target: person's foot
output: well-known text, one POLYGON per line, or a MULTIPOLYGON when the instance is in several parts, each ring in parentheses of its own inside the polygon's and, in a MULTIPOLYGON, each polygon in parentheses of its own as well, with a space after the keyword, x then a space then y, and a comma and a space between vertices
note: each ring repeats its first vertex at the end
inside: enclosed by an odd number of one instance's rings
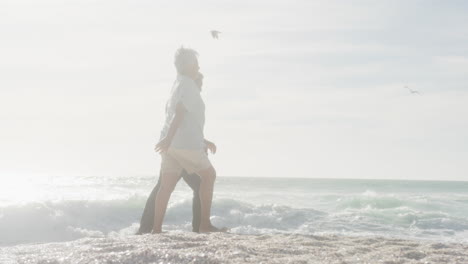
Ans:
POLYGON ((225 227, 221 228, 218 228, 212 225, 210 225, 210 226, 206 228, 202 227, 199 228, 199 233, 203 233, 218 232, 227 232, 229 229, 225 227))
POLYGON ((153 230, 152 229, 151 234, 159 234, 163 233, 162 230, 153 230))
POLYGON ((142 235, 151 233, 151 230, 139 230, 134 234, 137 235, 142 235))

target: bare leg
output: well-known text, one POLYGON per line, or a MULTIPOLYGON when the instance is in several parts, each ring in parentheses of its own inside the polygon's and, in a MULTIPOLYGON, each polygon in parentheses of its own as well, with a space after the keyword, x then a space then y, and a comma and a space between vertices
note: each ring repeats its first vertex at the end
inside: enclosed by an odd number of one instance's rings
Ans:
POLYGON ((200 233, 217 231, 212 225, 210 220, 212 200, 213 194, 214 184, 216 177, 216 171, 211 165, 210 167, 201 171, 197 172, 201 179, 199 195, 200 195, 201 207, 201 215, 199 231, 200 233))
POLYGON ((159 178, 157 184, 153 189, 150 195, 147 200, 142 216, 140 222, 140 226, 138 232, 135 234, 140 234, 151 233, 151 232, 153 228, 154 219, 155 199, 157 193, 160 186, 161 180, 161 173, 159 178))
POLYGON ((175 187, 181 176, 181 173, 172 174, 174 173, 161 173, 161 184, 155 199, 155 211, 153 229, 152 233, 162 233, 162 224, 166 211, 168 202, 171 195, 175 187))
POLYGON ((193 215, 192 220, 192 231, 197 233, 199 232, 201 205, 199 193, 200 185, 200 177, 196 174, 188 174, 184 169, 184 171, 181 176, 184 180, 190 187, 193 191, 192 211, 193 215))

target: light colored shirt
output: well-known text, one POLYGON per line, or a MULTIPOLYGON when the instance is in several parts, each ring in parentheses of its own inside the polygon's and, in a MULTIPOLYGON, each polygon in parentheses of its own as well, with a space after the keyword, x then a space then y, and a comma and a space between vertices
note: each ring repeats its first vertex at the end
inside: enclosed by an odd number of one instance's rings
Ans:
POLYGON ((169 98, 166 104, 166 116, 160 139, 164 138, 168 132, 170 124, 175 115, 177 105, 180 101, 186 110, 184 117, 176 131, 170 146, 171 148, 186 149, 191 149, 195 150, 204 149, 205 145, 204 141, 205 105, 200 94, 201 90, 194 80, 184 75, 178 74, 177 78, 172 87, 169 98))

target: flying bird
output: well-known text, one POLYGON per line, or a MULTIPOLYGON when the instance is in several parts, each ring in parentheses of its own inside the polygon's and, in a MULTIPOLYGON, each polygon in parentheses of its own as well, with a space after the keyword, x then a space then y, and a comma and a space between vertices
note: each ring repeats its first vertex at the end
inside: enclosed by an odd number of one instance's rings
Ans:
POLYGON ((418 92, 420 91, 413 90, 406 86, 404 87, 409 90, 411 94, 415 94, 422 95, 418 92))
POLYGON ((214 39, 218 39, 218 35, 222 32, 215 30, 211 30, 210 32, 213 38, 214 39))

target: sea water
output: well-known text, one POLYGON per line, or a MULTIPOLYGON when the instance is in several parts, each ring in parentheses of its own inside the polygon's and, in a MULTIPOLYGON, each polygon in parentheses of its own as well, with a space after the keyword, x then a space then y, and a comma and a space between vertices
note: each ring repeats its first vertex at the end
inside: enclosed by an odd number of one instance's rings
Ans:
MULTIPOLYGON (((335 234, 355 236, 380 236, 452 242, 468 243, 468 182, 383 180, 274 178, 218 177, 216 182, 212 212, 212 221, 215 225, 229 227, 234 234, 265 234, 284 233, 307 234, 335 234)), ((3 180, 0 189, 0 246, 73 240, 85 237, 100 237, 135 234, 146 200, 157 181, 156 177, 88 177, 26 177, 3 180)), ((193 193, 182 179, 171 197, 163 229, 191 231, 193 193)))

